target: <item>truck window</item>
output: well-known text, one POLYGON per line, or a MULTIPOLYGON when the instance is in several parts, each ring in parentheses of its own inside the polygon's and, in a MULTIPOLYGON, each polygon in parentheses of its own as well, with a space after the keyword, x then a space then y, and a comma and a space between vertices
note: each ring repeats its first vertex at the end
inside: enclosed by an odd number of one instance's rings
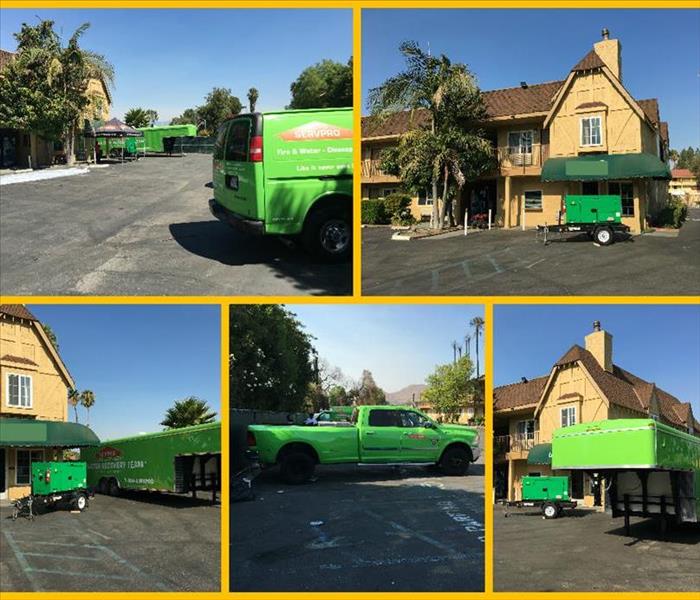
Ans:
POLYGON ((222 160, 224 156, 224 148, 225 136, 228 124, 225 123, 219 127, 216 138, 214 147, 213 156, 213 160, 222 160))
POLYGON ((368 424, 371 426, 384 427, 401 427, 401 420, 397 411, 393 410, 371 410, 369 416, 368 424))
POLYGON ((412 411, 400 411, 401 425, 402 427, 406 427, 413 428, 422 426, 423 420, 419 414, 412 411))
POLYGON ((320 421, 330 421, 331 419, 331 414, 326 412, 322 412, 318 415, 317 420, 320 421))
POLYGON ((246 162, 248 158, 250 123, 250 119, 242 118, 231 122, 226 142, 225 159, 229 161, 246 162))

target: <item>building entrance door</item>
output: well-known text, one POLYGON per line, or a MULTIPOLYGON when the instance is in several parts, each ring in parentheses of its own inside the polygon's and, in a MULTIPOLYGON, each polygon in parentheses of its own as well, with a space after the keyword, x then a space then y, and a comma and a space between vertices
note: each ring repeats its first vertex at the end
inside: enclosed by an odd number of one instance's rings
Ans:
POLYGON ((575 499, 583 499, 584 495, 584 473, 581 471, 575 471, 571 473, 571 497, 575 499))

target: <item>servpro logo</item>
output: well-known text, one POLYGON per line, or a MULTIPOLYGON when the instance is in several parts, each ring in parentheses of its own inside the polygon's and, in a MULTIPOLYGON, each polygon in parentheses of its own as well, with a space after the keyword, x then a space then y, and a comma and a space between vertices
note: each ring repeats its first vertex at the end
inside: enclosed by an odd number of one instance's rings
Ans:
POLYGON ((109 459, 113 459, 121 457, 122 453, 119 449, 112 447, 104 447, 96 453, 96 458, 102 460, 109 459))
POLYGON ((332 125, 317 121, 314 121, 283 132, 279 134, 280 138, 286 141, 328 140, 333 139, 351 139, 353 135, 352 130, 332 125))

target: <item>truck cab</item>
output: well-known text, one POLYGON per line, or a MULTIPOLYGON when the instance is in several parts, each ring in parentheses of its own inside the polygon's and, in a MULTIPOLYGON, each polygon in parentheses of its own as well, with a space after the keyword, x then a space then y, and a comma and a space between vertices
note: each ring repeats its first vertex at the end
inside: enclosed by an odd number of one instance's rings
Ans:
POLYGON ((214 197, 210 202, 210 209, 217 218, 233 226, 261 235, 278 235, 298 238, 310 253, 324 260, 340 261, 349 259, 352 246, 352 210, 353 152, 352 109, 328 109, 298 110, 243 114, 226 121, 219 130, 216 140, 213 159, 213 179, 214 197))

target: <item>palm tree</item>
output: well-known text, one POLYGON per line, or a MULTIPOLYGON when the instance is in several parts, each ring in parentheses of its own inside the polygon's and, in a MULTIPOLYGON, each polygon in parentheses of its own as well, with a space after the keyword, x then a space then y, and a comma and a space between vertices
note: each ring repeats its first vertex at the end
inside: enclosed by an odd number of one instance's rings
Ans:
POLYGON ((72 388, 68 390, 68 402, 73 406, 75 413, 75 422, 78 423, 78 417, 77 406, 80 402, 80 392, 76 389, 72 388))
POLYGON ((124 116, 124 122, 131 127, 146 127, 150 121, 149 111, 140 107, 136 107, 128 110, 124 116))
POLYGON ((253 87, 248 90, 247 96, 249 104, 249 112, 255 112, 255 108, 257 101, 259 97, 259 93, 257 89, 253 87))
POLYGON ((490 146, 477 125, 486 118, 485 106, 473 76, 466 65, 458 63, 453 64, 446 55, 434 56, 423 51, 416 42, 410 41, 401 44, 399 50, 405 57, 407 68, 369 91, 367 104, 373 117, 381 118, 402 110, 427 110, 430 114, 430 131, 421 130, 424 147, 432 158, 426 161, 424 157, 417 159, 424 164, 432 166, 433 227, 439 229, 443 227, 448 201, 448 185, 451 176, 460 190, 468 175, 478 175, 488 166, 486 156, 490 160, 492 155, 490 146), (442 201, 438 202, 438 184, 441 179, 443 184, 442 201))
POLYGON ((470 324, 474 329, 475 333, 476 364, 476 374, 477 380, 479 377, 479 336, 482 331, 484 326, 484 322, 483 318, 479 317, 475 317, 471 319, 470 324))
POLYGON ((175 401, 174 405, 166 411, 165 418, 161 423, 166 429, 179 428, 212 422, 215 418, 217 413, 211 410, 206 401, 200 399, 195 396, 190 396, 182 400, 175 401))
POLYGON ((80 402, 82 406, 86 409, 87 415, 87 424, 89 427, 89 414, 90 408, 94 405, 95 401, 95 397, 94 393, 90 390, 85 390, 80 393, 80 402))

